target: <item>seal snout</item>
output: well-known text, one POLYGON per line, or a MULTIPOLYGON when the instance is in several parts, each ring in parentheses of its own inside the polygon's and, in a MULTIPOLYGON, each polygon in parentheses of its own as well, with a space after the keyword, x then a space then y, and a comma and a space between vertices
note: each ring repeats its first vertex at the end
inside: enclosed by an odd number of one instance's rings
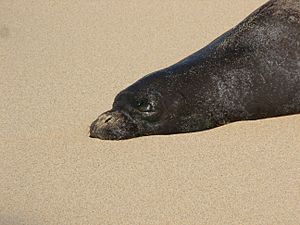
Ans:
POLYGON ((102 114, 91 124, 90 129, 90 137, 93 138, 97 138, 105 140, 118 140, 123 139, 132 135, 137 132, 137 128, 135 124, 133 122, 127 115, 122 112, 113 110, 111 110, 102 114))
POLYGON ((117 121, 118 117, 117 115, 114 115, 110 112, 106 112, 102 114, 91 124, 90 129, 90 137, 95 138, 106 139, 104 136, 105 130, 109 129, 107 128, 111 126, 112 126, 113 123, 117 121))

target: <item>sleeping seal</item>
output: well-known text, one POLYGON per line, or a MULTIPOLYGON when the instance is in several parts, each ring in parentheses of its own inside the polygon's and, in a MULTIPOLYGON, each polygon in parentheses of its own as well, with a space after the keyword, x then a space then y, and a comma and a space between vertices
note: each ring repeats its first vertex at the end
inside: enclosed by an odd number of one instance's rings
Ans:
POLYGON ((300 0, 271 0, 252 13, 239 24, 216 39, 208 45, 195 53, 171 66, 147 75, 119 93, 115 98, 112 109, 100 115, 90 126, 90 137, 113 140, 127 139, 140 136, 182 133, 205 130, 223 125, 235 121, 259 119, 300 113, 300 0))

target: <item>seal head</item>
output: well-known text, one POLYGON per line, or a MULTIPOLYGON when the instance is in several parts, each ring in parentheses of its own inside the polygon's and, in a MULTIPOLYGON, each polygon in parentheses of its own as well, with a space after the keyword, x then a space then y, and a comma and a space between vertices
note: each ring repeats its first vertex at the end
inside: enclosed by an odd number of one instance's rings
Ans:
POLYGON ((104 139, 117 140, 149 135, 156 134, 167 134, 174 133, 177 129, 179 133, 178 126, 177 127, 180 117, 180 112, 184 113, 182 109, 184 105, 185 101, 184 97, 179 93, 169 92, 165 85, 168 84, 168 75, 163 71, 159 71, 151 74, 138 81, 134 84, 122 91, 116 96, 111 110, 103 113, 94 121, 90 127, 90 137, 104 139))

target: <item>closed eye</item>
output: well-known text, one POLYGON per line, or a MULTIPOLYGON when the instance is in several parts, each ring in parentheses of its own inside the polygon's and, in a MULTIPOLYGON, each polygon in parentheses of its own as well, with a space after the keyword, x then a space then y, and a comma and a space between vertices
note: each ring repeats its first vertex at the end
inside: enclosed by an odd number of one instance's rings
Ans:
POLYGON ((142 112, 153 112, 154 110, 154 109, 153 105, 146 100, 147 99, 143 99, 139 101, 138 101, 136 105, 137 109, 142 112))

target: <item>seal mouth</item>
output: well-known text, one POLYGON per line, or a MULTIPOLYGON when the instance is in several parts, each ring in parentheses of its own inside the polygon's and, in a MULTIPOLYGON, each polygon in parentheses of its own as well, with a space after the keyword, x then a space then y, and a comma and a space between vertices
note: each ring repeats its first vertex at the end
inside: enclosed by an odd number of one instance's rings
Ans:
POLYGON ((138 130, 136 124, 135 124, 133 119, 125 113, 123 112, 110 110, 102 114, 91 124, 90 129, 90 137, 93 138, 98 138, 104 140, 118 140, 131 138, 137 136, 137 132, 138 130))

